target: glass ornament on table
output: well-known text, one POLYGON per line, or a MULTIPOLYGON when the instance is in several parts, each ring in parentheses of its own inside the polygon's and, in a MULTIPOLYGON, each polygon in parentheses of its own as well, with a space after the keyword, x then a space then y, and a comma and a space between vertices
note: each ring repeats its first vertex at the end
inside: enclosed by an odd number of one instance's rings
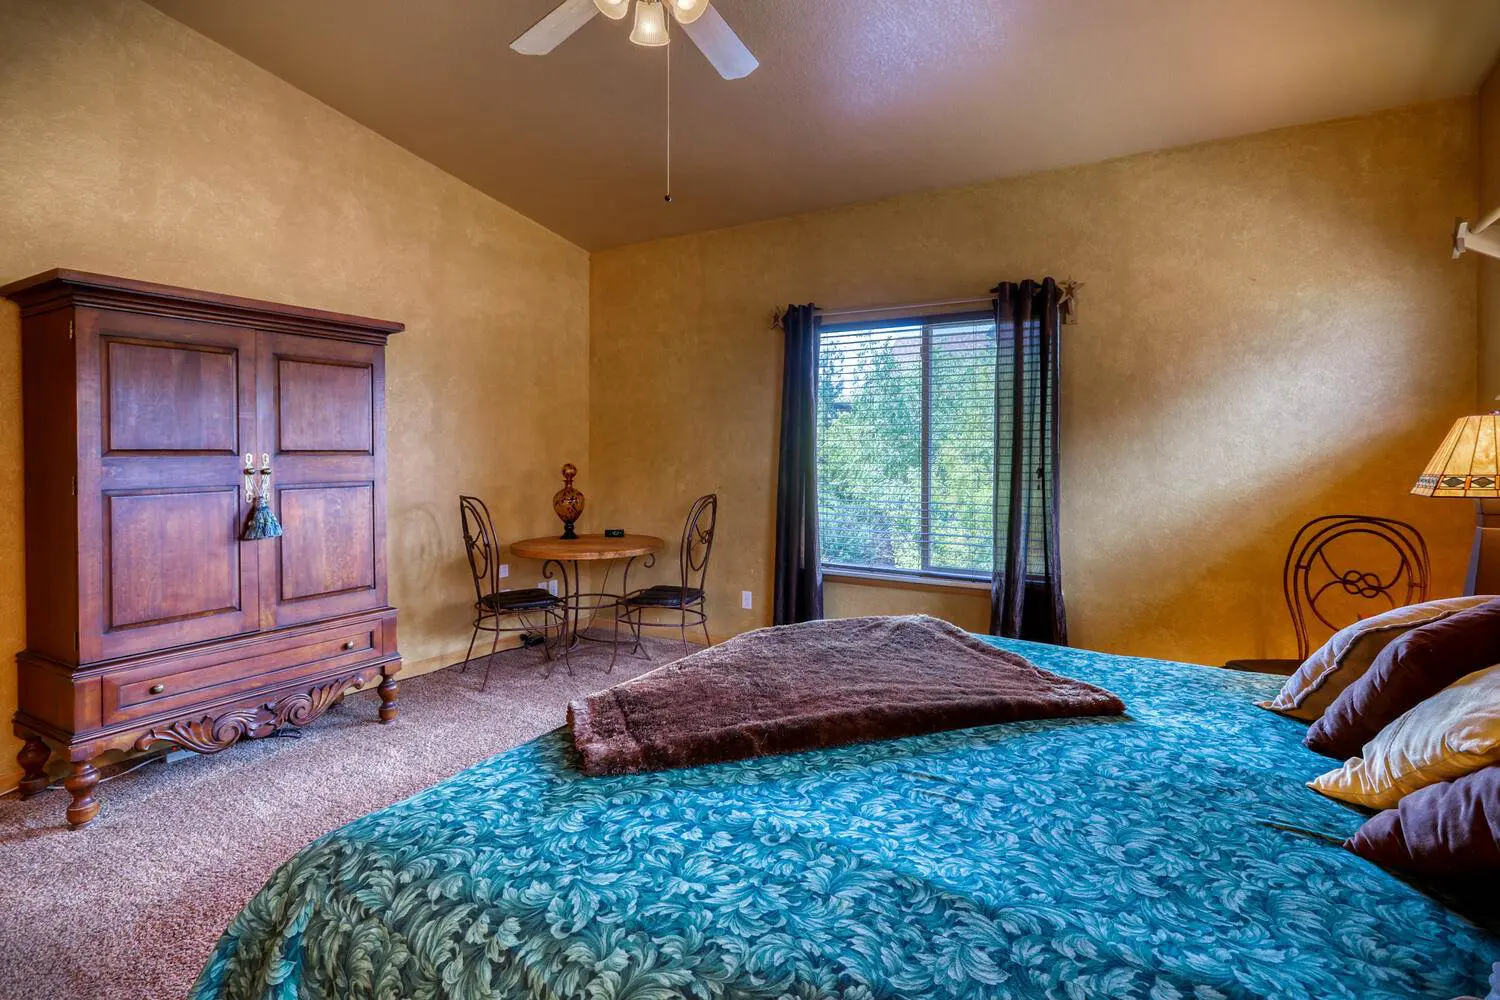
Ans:
POLYGON ((553 496, 553 510, 564 524, 564 531, 560 538, 571 540, 578 537, 574 530, 574 526, 585 508, 585 495, 573 486, 577 471, 576 466, 568 462, 561 469, 564 481, 563 487, 553 496))

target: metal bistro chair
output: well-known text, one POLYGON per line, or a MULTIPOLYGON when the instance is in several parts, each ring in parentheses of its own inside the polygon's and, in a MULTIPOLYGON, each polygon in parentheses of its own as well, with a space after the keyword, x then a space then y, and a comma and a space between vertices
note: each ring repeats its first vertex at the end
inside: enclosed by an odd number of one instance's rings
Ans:
POLYGON ((565 640, 567 620, 565 598, 560 598, 541 588, 501 590, 499 586, 499 545, 487 506, 478 497, 460 495, 459 506, 466 551, 473 578, 476 596, 474 629, 461 672, 466 672, 480 630, 494 632, 491 655, 487 662, 481 690, 486 689, 500 633, 542 633, 544 660, 550 663, 553 657, 547 638, 547 631, 556 627, 570 675, 572 671, 565 640), (514 617, 521 622, 519 627, 503 627, 503 620, 514 617), (532 620, 540 615, 540 629, 532 620))
POLYGON ((1290 674, 1311 654, 1313 647, 1311 629, 1318 624, 1333 632, 1371 615, 1426 600, 1429 586, 1429 554, 1421 532, 1408 523, 1388 518, 1354 515, 1323 515, 1304 524, 1294 537, 1283 570, 1284 595, 1298 644, 1298 660, 1233 660, 1225 665, 1237 669, 1290 674))
POLYGON ((688 648, 687 629, 691 626, 702 626, 706 645, 712 645, 706 625, 705 583, 714 537, 718 500, 714 493, 699 498, 693 505, 686 520, 681 541, 679 583, 657 585, 627 594, 619 602, 615 623, 616 641, 608 670, 612 670, 618 651, 618 633, 620 622, 624 621, 631 629, 634 639, 631 655, 639 654, 641 647, 641 629, 646 628, 679 628, 684 647, 688 648), (646 621, 645 614, 649 611, 677 612, 678 622, 668 620, 646 621))

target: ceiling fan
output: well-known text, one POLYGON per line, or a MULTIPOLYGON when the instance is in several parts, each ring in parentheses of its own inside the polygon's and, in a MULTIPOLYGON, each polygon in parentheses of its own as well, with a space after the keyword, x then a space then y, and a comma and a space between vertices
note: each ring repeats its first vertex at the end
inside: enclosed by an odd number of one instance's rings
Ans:
POLYGON ((758 67, 758 61, 712 5, 712 0, 564 0, 553 11, 511 43, 512 50, 527 55, 546 55, 600 13, 614 20, 625 19, 634 1, 635 18, 630 40, 635 44, 651 47, 667 45, 670 41, 666 11, 668 7, 678 23, 723 77, 730 80, 746 77, 758 67))

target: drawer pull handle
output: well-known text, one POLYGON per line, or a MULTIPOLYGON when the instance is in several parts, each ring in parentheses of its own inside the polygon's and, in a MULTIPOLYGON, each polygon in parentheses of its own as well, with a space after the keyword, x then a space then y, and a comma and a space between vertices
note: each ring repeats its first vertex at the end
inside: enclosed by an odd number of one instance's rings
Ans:
POLYGON ((149 690, 149 693, 154 695, 163 693, 165 690, 165 685, 162 683, 158 683, 151 686, 149 690))
POLYGON ((343 648, 346 650, 351 650, 355 648, 356 644, 355 640, 350 639, 343 644, 343 648))

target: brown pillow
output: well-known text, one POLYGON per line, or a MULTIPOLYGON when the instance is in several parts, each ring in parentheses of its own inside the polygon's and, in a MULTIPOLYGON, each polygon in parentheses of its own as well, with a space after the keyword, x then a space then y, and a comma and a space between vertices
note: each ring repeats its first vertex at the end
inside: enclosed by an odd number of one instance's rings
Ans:
POLYGON ((1403 797, 1396 808, 1386 809, 1367 821, 1344 846, 1355 853, 1382 866, 1423 874, 1442 875, 1500 871, 1500 765, 1493 765, 1451 781, 1430 785, 1403 797))
POLYGON ((1382 650, 1366 673, 1347 688, 1309 729, 1305 743, 1310 750, 1341 760, 1358 756, 1363 746, 1390 723, 1421 702, 1472 672, 1500 663, 1500 598, 1492 600, 1405 633, 1382 650))
POLYGON ((1378 654, 1391 642, 1407 631, 1491 600, 1489 596, 1470 596, 1432 601, 1398 607, 1356 622, 1339 631, 1309 657, 1287 681, 1274 700, 1257 703, 1260 707, 1308 722, 1317 720, 1344 690, 1367 671, 1378 654))

